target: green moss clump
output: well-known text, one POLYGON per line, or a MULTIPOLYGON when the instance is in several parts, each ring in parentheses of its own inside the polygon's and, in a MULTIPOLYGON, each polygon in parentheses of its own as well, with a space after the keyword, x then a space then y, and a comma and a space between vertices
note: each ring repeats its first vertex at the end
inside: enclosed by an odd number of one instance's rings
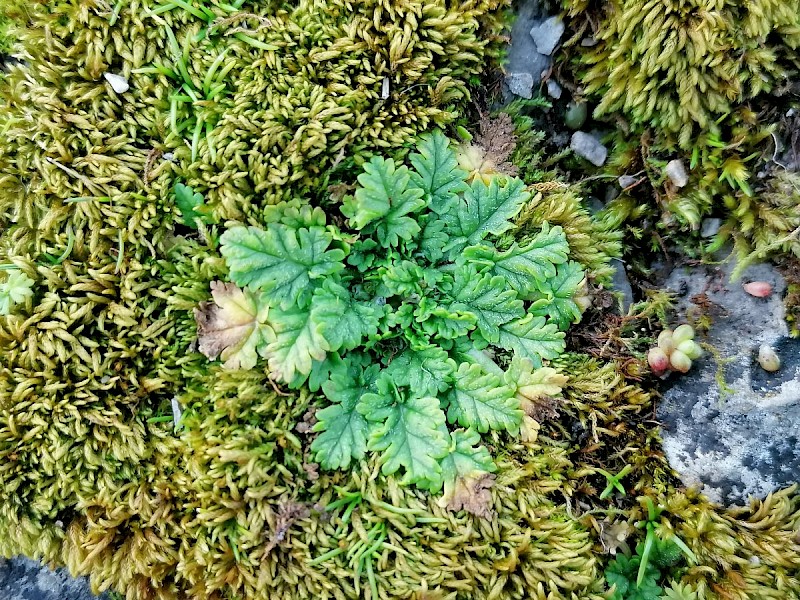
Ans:
POLYGON ((661 227, 687 226, 697 231, 705 215, 726 217, 728 222, 712 249, 733 238, 740 258, 754 251, 760 259, 782 252, 798 252, 791 225, 797 221, 796 204, 788 176, 775 173, 768 180, 756 179, 755 173, 772 173, 779 140, 792 138, 781 131, 773 106, 784 106, 800 64, 800 6, 799 2, 722 0, 712 2, 664 0, 617 0, 600 5, 582 0, 565 0, 563 4, 576 33, 567 44, 566 60, 577 66, 582 95, 597 101, 594 117, 614 119, 618 127, 609 166, 620 174, 641 173, 649 184, 625 192, 610 208, 615 220, 622 222, 624 212, 636 211, 657 217, 661 227), (665 167, 674 158, 682 161, 688 175, 688 184, 676 184, 667 177, 665 167), (598 43, 587 48, 576 43, 590 34, 598 43))
POLYGON ((601 97, 594 114, 598 117, 621 112, 636 126, 651 126, 676 141, 684 148, 691 148, 693 139, 700 133, 715 130, 718 119, 731 112, 741 103, 771 89, 785 81, 798 67, 797 49, 800 44, 800 3, 796 0, 688 0, 616 0, 605 3, 599 11, 586 0, 564 0, 568 15, 579 18, 591 16, 597 18, 598 30, 590 32, 600 43, 593 47, 580 49, 580 62, 586 67, 581 76, 586 94, 601 97))
POLYGON ((380 466, 373 461, 352 473, 318 474, 306 455, 307 434, 299 427, 318 406, 314 397, 304 393, 288 401, 273 389, 265 373, 224 370, 215 366, 178 397, 186 412, 183 433, 176 439, 170 423, 153 432, 150 456, 139 477, 83 500, 79 515, 67 524, 60 555, 74 573, 89 574, 97 591, 112 586, 125 591, 129 599, 224 598, 287 598, 310 599, 366 597, 373 584, 382 598, 426 598, 425 590, 454 598, 541 598, 601 600, 602 587, 590 532, 563 504, 562 491, 568 480, 567 444, 546 439, 519 445, 495 440, 503 449, 495 484, 491 489, 494 517, 480 520, 462 512, 455 514, 440 507, 436 498, 378 475, 380 466), (355 573, 360 549, 374 552, 361 560, 360 576, 355 573))
MULTIPOLYGON (((776 169, 756 198, 750 197, 737 198, 729 197, 725 198, 730 215, 720 234, 720 240, 733 239, 741 262, 762 259, 770 253, 778 253, 791 254, 800 259, 800 174, 782 169, 776 169)), ((744 269, 740 266, 739 271, 744 269)))

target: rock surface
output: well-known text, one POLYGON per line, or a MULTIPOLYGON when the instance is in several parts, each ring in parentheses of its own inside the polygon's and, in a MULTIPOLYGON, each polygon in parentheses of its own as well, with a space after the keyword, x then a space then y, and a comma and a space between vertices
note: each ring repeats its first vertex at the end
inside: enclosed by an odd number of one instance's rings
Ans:
MULTIPOLYGON (((519 95, 511 89, 512 83, 519 84, 521 74, 526 74, 531 77, 532 87, 538 87, 542 79, 542 74, 547 72, 552 64, 552 58, 537 51, 536 44, 530 34, 532 28, 539 25, 546 16, 543 11, 538 0, 526 0, 519 5, 511 32, 511 43, 508 50, 504 67, 507 74, 506 82, 512 93, 519 95)), ((523 96, 527 98, 532 96, 523 96)))
POLYGON ((0 559, 0 599, 5 600, 111 600, 107 594, 98 598, 91 593, 88 582, 85 578, 76 579, 71 577, 65 569, 60 569, 53 571, 37 562, 26 558, 19 557, 8 560, 0 559))
POLYGON ((612 289, 618 296, 620 303, 621 315, 627 314, 629 309, 634 302, 634 297, 633 290, 628 277, 624 264, 618 260, 612 260, 611 265, 614 270, 612 278, 612 289))
POLYGON ((519 73, 514 72, 506 74, 506 83, 511 93, 522 98, 531 99, 534 82, 533 78, 530 73, 523 72, 519 73))
POLYGON ((722 219, 718 218, 706 218, 702 220, 701 229, 701 237, 706 238, 714 237, 719 231, 722 225, 722 219))
POLYGON ((552 16, 538 23, 530 29, 530 34, 534 41, 538 53, 548 56, 552 54, 559 43, 565 31, 565 26, 560 17, 552 16))
POLYGON ((657 413, 662 429, 663 445, 666 456, 685 484, 699 486, 713 500, 729 504, 743 504, 752 496, 762 497, 770 492, 800 480, 800 340, 788 337, 782 300, 786 285, 779 273, 769 264, 752 265, 738 283, 729 280, 733 266, 729 261, 720 267, 708 266, 675 269, 664 286, 679 293, 678 319, 685 323, 687 314, 699 311, 696 302, 707 301, 713 323, 707 337, 698 336, 698 341, 710 344, 719 355, 719 361, 709 352, 695 362, 689 374, 670 377, 657 413), (775 374, 764 371, 756 360, 761 344, 770 344, 780 356, 781 367, 775 374), (749 281, 768 281, 775 291, 768 298, 757 298, 746 293, 741 285, 749 281))
POLYGON ((572 135, 570 147, 575 154, 587 160, 596 166, 602 166, 605 162, 607 158, 608 152, 607 148, 591 134, 581 131, 577 131, 572 135))

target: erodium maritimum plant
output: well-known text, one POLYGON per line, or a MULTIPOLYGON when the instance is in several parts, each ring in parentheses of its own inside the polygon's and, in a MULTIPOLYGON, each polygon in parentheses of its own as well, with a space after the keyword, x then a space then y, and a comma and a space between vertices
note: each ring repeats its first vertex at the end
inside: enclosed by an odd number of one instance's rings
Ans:
POLYGON ((512 241, 499 248, 498 237, 515 229, 512 220, 530 197, 522 180, 500 175, 470 181, 442 132, 423 136, 407 167, 377 156, 365 165, 354 194, 345 198, 340 209, 347 222, 335 217, 329 224, 324 211, 293 201, 268 209, 265 227, 231 226, 221 237, 221 250, 230 271, 231 283, 213 283, 214 301, 197 309, 201 350, 213 359, 220 354, 230 368, 252 368, 262 356, 274 380, 296 387, 306 383, 312 391, 321 389, 330 404, 318 412, 312 451, 324 469, 346 468, 370 452, 380 452, 383 474, 402 473, 402 482, 453 497, 465 481, 473 483, 496 469, 479 435, 493 430, 525 435, 527 405, 543 393, 557 394, 566 378, 542 364, 564 351, 564 330, 582 314, 573 297, 585 280, 580 265, 567 259, 569 249, 562 228, 545 226, 523 246, 512 241))

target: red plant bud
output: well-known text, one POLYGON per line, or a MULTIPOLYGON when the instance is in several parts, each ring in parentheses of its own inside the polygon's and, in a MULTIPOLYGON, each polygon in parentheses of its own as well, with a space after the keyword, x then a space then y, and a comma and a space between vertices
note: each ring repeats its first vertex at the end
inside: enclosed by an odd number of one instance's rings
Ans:
POLYGON ((752 296, 760 298, 764 298, 770 296, 773 290, 772 285, 767 282, 759 281, 755 281, 742 285, 745 291, 752 296))
POLYGON ((655 374, 659 375, 664 373, 670 366, 670 359, 664 350, 658 347, 654 347, 649 350, 648 357, 648 363, 655 374))

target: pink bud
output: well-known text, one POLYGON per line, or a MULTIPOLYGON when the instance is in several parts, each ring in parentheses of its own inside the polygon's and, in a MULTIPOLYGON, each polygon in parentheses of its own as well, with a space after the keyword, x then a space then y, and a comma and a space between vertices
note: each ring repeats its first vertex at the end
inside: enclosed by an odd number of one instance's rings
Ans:
POLYGON ((755 281, 743 285, 744 290, 749 294, 755 297, 762 298, 769 297, 772 293, 772 285, 767 282, 759 281, 755 281))
POLYGON ((670 367, 670 360, 668 356, 664 351, 664 350, 658 347, 654 347, 649 350, 648 357, 648 362, 651 368, 656 375, 662 374, 670 367))

